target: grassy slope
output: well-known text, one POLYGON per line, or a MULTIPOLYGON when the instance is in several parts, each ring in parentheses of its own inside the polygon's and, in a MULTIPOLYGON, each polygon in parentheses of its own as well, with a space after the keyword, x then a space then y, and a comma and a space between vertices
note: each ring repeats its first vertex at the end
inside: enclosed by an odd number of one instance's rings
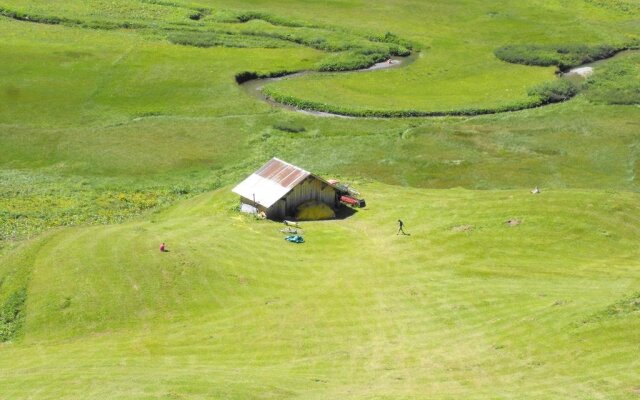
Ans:
POLYGON ((415 190, 370 183, 362 187, 371 206, 349 220, 305 224, 307 243, 301 247, 284 243, 277 224, 241 218, 229 209, 237 200, 225 190, 188 200, 146 222, 67 230, 50 238, 34 252, 24 336, 20 342, 0 347, 0 394, 9 398, 74 398, 80 396, 123 398, 541 398, 628 398, 637 383, 638 358, 636 352, 637 310, 617 316, 592 317, 637 290, 638 228, 639 210, 637 195, 582 191, 561 191, 532 196, 525 192, 415 190), (396 236, 394 220, 403 217, 412 236, 396 236), (167 240, 171 253, 159 254, 156 244, 167 240), (523 225, 508 228, 505 219, 520 218, 523 225), (470 233, 455 230, 464 224, 475 227, 470 233))
POLYGON ((373 22, 384 29, 395 32, 420 44, 424 50, 421 58, 406 71, 396 70, 364 74, 316 75, 294 80, 278 82, 269 88, 276 93, 352 109, 445 111, 463 108, 488 108, 527 101, 527 89, 542 81, 553 79, 553 68, 526 68, 505 63, 494 57, 493 50, 505 44, 534 43, 599 43, 627 41, 630 34, 638 35, 638 26, 619 26, 634 19, 628 15, 621 15, 595 7, 590 7, 579 1, 566 3, 545 1, 520 3, 506 2, 481 3, 470 1, 452 3, 445 1, 430 2, 402 1, 404 7, 388 8, 383 1, 368 2, 366 7, 358 8, 340 17, 358 26, 370 26, 373 22))
MULTIPOLYGON (((29 282, 27 321, 18 342, 0 345, 0 398, 110 397, 131 398, 373 398, 426 397, 449 398, 632 398, 637 390, 637 314, 590 318, 637 291, 637 196, 616 191, 637 191, 638 145, 637 126, 640 110, 634 106, 592 105, 583 98, 544 109, 476 118, 385 121, 321 119, 274 109, 245 95, 232 79, 237 71, 309 68, 323 55, 307 48, 268 49, 196 49, 171 45, 155 36, 126 31, 97 31, 2 20, 0 52, 0 223, 20 237, 50 226, 114 221, 182 197, 183 190, 193 193, 235 181, 273 154, 325 174, 357 175, 403 186, 482 189, 543 187, 543 196, 533 197, 525 191, 435 191, 368 185, 365 194, 373 207, 350 221, 309 225, 305 247, 285 246, 274 225, 238 219, 229 209, 236 201, 227 193, 206 195, 180 204, 170 212, 127 224, 62 230, 20 250, 0 242, 1 303, 9 292, 29 282), (403 216, 414 236, 395 238, 394 220, 403 216), (284 122, 306 127, 302 134, 289 134, 273 127, 284 122), (158 241, 167 240, 173 251, 159 259, 158 241), (476 225, 472 234, 451 232, 453 225, 476 225), (525 224, 509 230, 501 222, 516 216, 525 224)), ((451 19, 448 28, 417 22, 410 8, 379 1, 312 2, 232 1, 224 6, 259 10, 371 32, 397 31, 430 46, 424 57, 440 56, 439 63, 460 62, 461 32, 479 22, 472 18, 451 19)), ((512 15, 482 22, 484 38, 510 34, 514 41, 575 37, 599 43, 637 30, 637 22, 609 10, 575 5, 575 19, 568 20, 561 2, 545 2, 545 8, 516 6, 512 15)), ((35 12, 63 11, 82 18, 122 17, 124 1, 100 2, 96 8, 77 0, 54 5, 32 1, 35 12)), ((434 2, 426 15, 468 15, 484 7, 471 3, 456 7, 434 2)), ((144 6, 146 11, 129 15, 184 21, 184 13, 144 6)), ((25 2, 10 0, 2 4, 26 8, 25 2)))
POLYGON ((0 122, 39 127, 100 126, 129 122, 132 118, 148 115, 177 115, 193 117, 206 117, 235 114, 257 114, 267 111, 268 107, 242 95, 241 89, 235 85, 234 76, 240 70, 291 69, 303 68, 319 58, 319 52, 305 48, 273 49, 236 49, 220 48, 208 50, 172 45, 154 38, 147 39, 139 35, 125 31, 107 32, 28 23, 2 19, 0 23, 0 32, 9 39, 3 44, 1 66, 4 72, 0 84, 4 89, 0 95, 6 106, 0 110, 0 122), (225 98, 234 98, 232 102, 218 101, 225 98), (33 109, 41 110, 35 116, 33 109))

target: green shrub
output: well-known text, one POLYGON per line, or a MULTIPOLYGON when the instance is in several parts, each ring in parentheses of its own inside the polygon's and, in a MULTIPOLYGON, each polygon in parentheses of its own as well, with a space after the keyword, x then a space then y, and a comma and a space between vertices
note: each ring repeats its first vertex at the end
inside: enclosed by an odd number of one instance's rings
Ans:
POLYGON ((279 48, 289 46, 286 42, 272 38, 263 36, 257 36, 240 33, 212 32, 188 31, 170 33, 167 38, 170 42, 175 44, 189 46, 204 48, 217 47, 252 48, 279 48))
POLYGON ((42 16, 20 12, 21 11, 11 10, 0 6, 0 15, 10 18, 22 21, 39 23, 55 25, 60 24, 66 23, 81 24, 82 21, 68 19, 59 17, 51 16, 42 16))
POLYGON ((293 122, 286 121, 282 121, 274 124, 273 127, 274 128, 281 131, 292 133, 301 133, 306 131, 306 128, 304 126, 297 124, 293 122))
POLYGON ((268 98, 276 102, 294 107, 302 110, 324 112, 339 115, 355 117, 382 118, 400 118, 423 117, 460 116, 472 116, 517 111, 541 106, 549 103, 537 96, 533 96, 526 100, 505 105, 493 108, 471 108, 436 111, 404 110, 384 110, 362 109, 355 109, 318 102, 306 100, 279 93, 268 87, 262 90, 268 98))
POLYGON ((273 78, 289 75, 296 73, 295 71, 280 70, 282 71, 276 71, 265 73, 259 73, 251 71, 244 71, 237 74, 235 76, 236 83, 242 84, 248 81, 256 79, 273 78))
POLYGON ((26 301, 26 289, 22 288, 12 293, 4 302, 0 307, 0 342, 5 342, 13 339, 16 335, 21 325, 23 318, 24 305, 26 301))
MULTIPOLYGON (((120 29, 137 29, 151 31, 166 37, 171 43, 204 48, 220 46, 242 48, 279 48, 300 45, 331 53, 342 53, 330 57, 317 68, 323 71, 340 71, 364 68, 393 55, 410 55, 408 42, 391 33, 379 36, 367 37, 356 35, 336 27, 314 25, 309 23, 295 21, 265 13, 251 11, 218 13, 211 20, 242 23, 260 19, 279 28, 266 30, 253 27, 246 29, 215 28, 212 24, 196 26, 185 21, 178 21, 171 24, 145 23, 116 20, 85 21, 53 16, 35 15, 0 7, 0 14, 17 20, 48 24, 60 24, 84 28, 109 30, 120 29)), ((143 0, 147 3, 168 7, 184 8, 188 12, 185 16, 193 20, 200 20, 203 16, 211 13, 211 9, 194 5, 183 5, 169 1, 157 0, 143 0)))
POLYGON ((317 64, 315 68, 319 71, 349 71, 367 68, 378 62, 382 61, 388 58, 390 54, 372 52, 371 54, 367 54, 352 52, 342 52, 344 53, 333 54, 324 58, 321 62, 317 64))
POLYGON ((235 75, 235 80, 237 84, 242 84, 248 81, 253 80, 259 78, 259 76, 256 72, 248 71, 244 71, 235 75))
MULTIPOLYGON (((283 18, 260 12, 234 12, 226 11, 215 15, 214 20, 221 22, 245 23, 254 20, 259 20, 267 22, 279 27, 298 28, 303 29, 266 31, 257 29, 243 30, 242 34, 278 39, 328 52, 351 52, 362 60, 364 55, 383 54, 387 57, 393 55, 406 56, 410 54, 411 43, 391 33, 379 36, 362 37, 335 27, 317 25, 283 18)), ((355 67, 341 66, 341 61, 332 66, 330 61, 325 71, 358 69, 355 67)), ((353 63, 353 56, 350 64, 365 65, 363 62, 353 63)))
POLYGON ((624 298, 600 311, 593 314, 581 322, 586 323, 594 323, 613 318, 617 318, 640 313, 640 292, 637 292, 628 297, 624 298))
POLYGON ((214 14, 214 19, 219 22, 232 23, 245 23, 254 20, 260 20, 273 24, 271 25, 290 27, 316 27, 316 25, 306 23, 272 15, 266 13, 254 11, 236 11, 224 10, 214 14))
POLYGON ((411 42, 402 38, 395 34, 391 32, 387 32, 382 35, 372 35, 367 38, 372 41, 396 45, 397 48, 402 48, 406 51, 411 51, 409 50, 413 49, 417 47, 411 42))
POLYGON ((594 6, 624 13, 625 14, 629 14, 638 15, 640 12, 640 5, 637 1, 633 0, 585 0, 586 2, 591 4, 594 6))
POLYGON ((602 45, 590 46, 578 44, 565 44, 563 45, 512 45, 501 47, 495 50, 494 54, 500 59, 507 62, 527 65, 546 66, 556 65, 563 71, 572 67, 602 59, 608 58, 620 51, 628 48, 628 46, 622 46, 602 45))
POLYGON ((587 99, 595 103, 611 104, 616 105, 627 105, 640 104, 640 56, 636 56, 602 65, 592 76, 588 78, 585 84, 586 91, 585 95, 587 99))
POLYGON ((168 40, 172 43, 182 45, 206 48, 210 47, 221 46, 225 43, 220 36, 213 33, 193 32, 180 32, 178 33, 173 33, 168 36, 168 40))
POLYGON ((85 21, 54 16, 46 16, 26 13, 1 7, 0 8, 0 15, 17 20, 21 21, 53 25, 75 26, 90 29, 101 29, 105 30, 122 29, 139 29, 148 28, 148 25, 126 21, 85 21))
POLYGON ((537 98, 543 104, 555 103, 568 100, 578 93, 578 86, 567 79, 558 79, 549 82, 545 82, 532 88, 528 92, 529 97, 537 98))

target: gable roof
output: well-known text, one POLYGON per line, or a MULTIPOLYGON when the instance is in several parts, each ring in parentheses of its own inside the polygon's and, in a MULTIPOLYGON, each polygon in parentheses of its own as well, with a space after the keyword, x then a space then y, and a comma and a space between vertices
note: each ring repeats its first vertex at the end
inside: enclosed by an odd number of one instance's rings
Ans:
POLYGON ((269 208, 294 188, 298 184, 308 177, 313 175, 309 172, 291 164, 274 157, 263 166, 235 187, 232 191, 237 194, 245 198, 253 200, 255 197, 255 202, 260 205, 269 208))

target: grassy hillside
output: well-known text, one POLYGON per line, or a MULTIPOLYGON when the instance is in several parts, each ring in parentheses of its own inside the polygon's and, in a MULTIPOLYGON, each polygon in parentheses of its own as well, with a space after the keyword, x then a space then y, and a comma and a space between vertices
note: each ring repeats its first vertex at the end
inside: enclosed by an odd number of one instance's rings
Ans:
POLYGON ((278 224, 241 217, 231 210, 237 201, 226 189, 186 201, 148 220, 107 227, 66 229, 33 248, 24 325, 19 343, 2 345, 0 387, 7 398, 73 398, 86 396, 120 398, 459 398, 630 398, 637 389, 637 268, 640 209, 636 195, 583 191, 556 191, 534 196, 525 191, 416 190, 369 183, 361 186, 371 206, 347 220, 304 224, 307 244, 295 245, 284 242, 278 224), (395 236, 395 219, 404 218, 411 236, 395 236), (162 255, 157 249, 159 241, 166 241, 171 252, 162 255), (522 224, 512 227, 503 222, 517 218, 522 224))
POLYGON ((636 50, 593 64, 594 74, 571 87, 572 100, 521 111, 462 117, 377 119, 320 117, 289 110, 258 99, 237 83, 237 76, 272 76, 305 69, 317 72, 268 84, 268 92, 333 109, 389 112, 479 109, 497 111, 542 102, 539 94, 557 90, 556 70, 639 45, 640 28, 635 1, 568 0, 523 2, 342 0, 327 2, 283 0, 173 1, 139 0, 0 0, 0 291, 0 398, 269 399, 523 398, 634 399, 640 392, 637 334, 639 327, 638 223, 640 95, 638 91, 639 56, 636 50), (277 224, 239 216, 229 187, 274 155, 326 176, 358 181, 370 206, 347 220, 305 224, 305 245, 286 244, 277 224), (355 69, 411 51, 417 60, 406 68, 368 72, 326 72, 355 69), (396 219, 404 219, 412 236, 395 236, 396 219), (159 242, 166 241, 171 252, 160 254, 159 242), (536 184, 543 189, 538 197, 528 193, 536 184))
POLYGON ((49 227, 92 222, 113 222, 189 195, 234 182, 275 154, 315 171, 371 178, 388 183, 425 187, 505 188, 543 186, 636 190, 636 123, 638 114, 633 62, 622 67, 606 63, 575 101, 550 108, 471 119, 400 119, 396 121, 327 119, 291 113, 254 99, 235 83, 237 73, 251 71, 263 74, 318 68, 339 58, 348 63, 410 45, 422 56, 408 68, 363 74, 311 77, 325 82, 319 90, 307 88, 306 77, 275 84, 303 91, 307 99, 325 95, 356 108, 367 109, 372 100, 415 107, 425 100, 424 90, 433 94, 438 107, 504 105, 526 96, 529 86, 552 79, 552 68, 505 63, 494 56, 495 50, 509 44, 620 44, 636 40, 640 30, 634 17, 619 7, 605 7, 599 2, 542 3, 534 5, 422 2, 392 6, 383 1, 368 2, 308 3, 303 7, 269 1, 229 2, 223 6, 207 3, 139 1, 49 2, 8 0, 1 3, 0 32, 5 39, 0 47, 0 148, 0 236, 3 240, 29 237, 49 227), (297 135, 277 128, 288 124, 305 129, 297 135), (178 46, 176 35, 190 39, 178 46), (44 214, 39 207, 42 202, 50 206, 44 214))
POLYGON ((502 107, 514 107, 534 101, 527 96, 527 90, 542 82, 553 79, 553 68, 528 68, 503 62, 492 53, 503 45, 580 45, 632 43, 638 36, 637 19, 629 14, 579 1, 575 2, 542 1, 521 3, 501 2, 482 3, 471 1, 449 2, 445 1, 425 2, 405 1, 403 11, 395 10, 391 14, 383 2, 369 2, 366 7, 372 18, 365 18, 358 7, 347 18, 352 24, 368 26, 373 22, 417 42, 422 50, 420 59, 407 70, 384 71, 376 74, 316 75, 274 84, 268 89, 273 96, 284 96, 315 102, 339 109, 358 111, 369 110, 391 111, 404 110, 433 111, 438 112, 465 109, 498 109, 502 107), (365 19, 369 22, 357 22, 365 19))

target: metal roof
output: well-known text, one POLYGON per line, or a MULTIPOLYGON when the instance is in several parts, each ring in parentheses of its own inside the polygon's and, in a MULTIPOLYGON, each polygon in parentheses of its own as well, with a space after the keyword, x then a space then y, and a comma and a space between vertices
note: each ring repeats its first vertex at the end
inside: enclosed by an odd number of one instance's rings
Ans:
POLYGON ((270 161, 235 187, 232 191, 237 194, 243 197, 251 200, 255 199, 256 203, 264 207, 269 208, 294 188, 299 183, 313 174, 298 167, 276 158, 272 158, 270 161))

